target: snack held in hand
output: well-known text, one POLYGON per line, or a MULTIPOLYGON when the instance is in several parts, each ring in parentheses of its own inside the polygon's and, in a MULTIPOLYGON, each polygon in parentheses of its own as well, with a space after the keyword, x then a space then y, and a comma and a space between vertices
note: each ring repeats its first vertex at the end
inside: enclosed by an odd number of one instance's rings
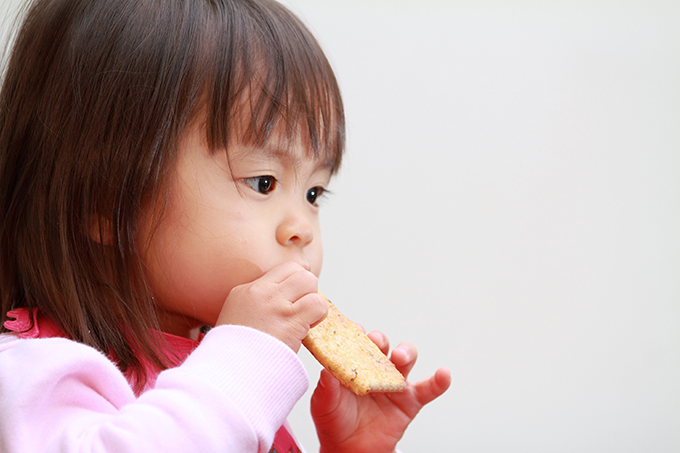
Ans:
POLYGON ((310 330, 303 343, 313 356, 345 386, 358 395, 364 395, 373 392, 399 392, 405 390, 405 379, 394 365, 357 325, 346 317, 324 296, 329 306, 328 316, 319 324, 310 330))

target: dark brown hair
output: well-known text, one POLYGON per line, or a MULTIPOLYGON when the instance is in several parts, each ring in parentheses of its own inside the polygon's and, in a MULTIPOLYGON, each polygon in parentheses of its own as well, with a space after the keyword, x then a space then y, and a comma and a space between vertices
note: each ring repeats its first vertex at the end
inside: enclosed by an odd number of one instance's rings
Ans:
POLYGON ((263 145, 275 134, 289 138, 302 137, 311 153, 330 162, 337 171, 344 147, 344 112, 338 86, 327 59, 306 27, 284 7, 271 0, 35 0, 28 10, 12 51, 0 95, 0 314, 19 307, 34 308, 53 319, 70 338, 92 346, 116 358, 122 370, 132 372, 141 388, 146 378, 138 354, 162 368, 168 366, 148 328, 158 328, 141 254, 145 245, 137 233, 142 214, 153 208, 158 221, 167 192, 179 141, 193 121, 205 121, 208 145, 214 150, 227 150, 234 139, 244 144, 263 145))

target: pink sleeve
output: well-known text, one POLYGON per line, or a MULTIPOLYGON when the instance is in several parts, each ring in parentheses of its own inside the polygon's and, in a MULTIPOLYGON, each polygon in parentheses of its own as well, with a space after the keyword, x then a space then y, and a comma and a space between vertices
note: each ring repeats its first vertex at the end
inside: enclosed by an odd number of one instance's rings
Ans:
POLYGON ((181 366, 160 373, 155 388, 136 398, 124 377, 107 358, 93 349, 65 339, 23 339, 0 353, 0 450, 4 453, 29 453, 41 451, 80 452, 161 452, 214 451, 267 452, 277 431, 296 402, 304 393, 308 385, 306 371, 294 353, 278 340, 249 328, 225 325, 209 332, 201 344, 181 366))

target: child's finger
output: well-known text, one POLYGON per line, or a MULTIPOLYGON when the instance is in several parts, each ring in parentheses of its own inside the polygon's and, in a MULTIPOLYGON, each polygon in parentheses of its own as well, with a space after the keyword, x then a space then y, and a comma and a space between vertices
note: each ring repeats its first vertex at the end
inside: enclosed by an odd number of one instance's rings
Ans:
POLYGON ((317 293, 310 293, 295 301, 293 308, 294 312, 303 319, 305 323, 310 325, 310 329, 325 319, 328 313, 328 305, 321 295, 317 293))
POLYGON ((405 378, 408 378, 408 376, 415 365, 418 357, 417 349, 410 343, 406 342, 402 342, 393 350, 390 358, 396 367, 405 378))
POLYGON ((306 295, 312 293, 319 296, 317 297, 322 300, 322 296, 318 295, 318 278, 312 273, 301 267, 300 267, 289 275, 278 284, 278 290, 283 297, 293 302, 306 295))
POLYGON ((318 384, 311 398, 311 406, 312 416, 317 420, 330 416, 337 409, 340 404, 340 398, 342 390, 340 382, 327 370, 322 368, 319 379, 318 384))
POLYGON ((435 374, 414 384, 413 387, 418 402, 423 406, 429 403, 444 393, 449 387, 451 383, 451 373, 449 369, 442 367, 437 370, 435 374))
POLYGON ((275 283, 280 284, 293 274, 300 271, 305 269, 302 266, 294 262, 288 261, 277 265, 268 270, 262 277, 262 278, 275 283))
POLYGON ((390 345, 389 340, 386 335, 379 331, 373 331, 366 335, 378 346, 378 348, 384 353, 382 354, 388 355, 390 345))
MULTIPOLYGON (((390 359, 402 375, 407 378, 415 364, 418 356, 417 349, 410 343, 406 342, 402 342, 391 353, 390 359)), ((388 355, 390 345, 388 337, 381 332, 377 331, 374 331, 368 334, 369 338, 378 346, 385 355, 388 355)))

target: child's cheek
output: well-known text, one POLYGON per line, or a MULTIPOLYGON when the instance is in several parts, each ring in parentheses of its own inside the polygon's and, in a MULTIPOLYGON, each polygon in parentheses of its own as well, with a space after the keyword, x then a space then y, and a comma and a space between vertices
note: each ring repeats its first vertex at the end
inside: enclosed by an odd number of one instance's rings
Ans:
POLYGON ((309 245, 310 251, 309 249, 307 253, 312 273, 319 278, 322 269, 323 259, 323 249, 322 244, 320 239, 317 240, 319 241, 315 240, 316 244, 309 245))

